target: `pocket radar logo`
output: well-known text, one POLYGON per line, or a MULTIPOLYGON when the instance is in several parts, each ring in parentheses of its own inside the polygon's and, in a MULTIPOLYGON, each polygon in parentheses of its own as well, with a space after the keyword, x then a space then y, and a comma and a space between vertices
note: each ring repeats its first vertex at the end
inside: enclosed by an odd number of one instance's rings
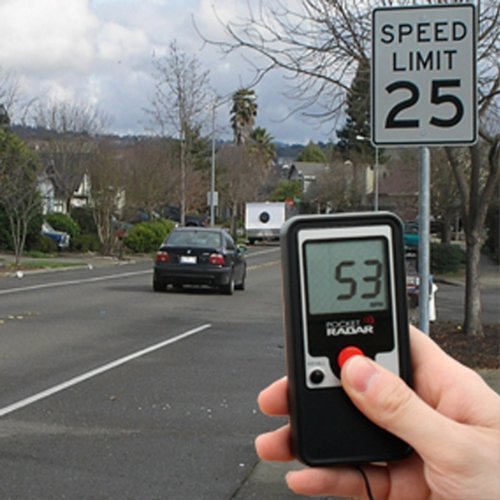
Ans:
POLYGON ((374 329, 375 321, 374 317, 370 315, 360 319, 355 319, 332 321, 326 322, 326 333, 328 337, 332 336, 335 337, 340 336, 363 335, 372 335, 375 333, 374 329))

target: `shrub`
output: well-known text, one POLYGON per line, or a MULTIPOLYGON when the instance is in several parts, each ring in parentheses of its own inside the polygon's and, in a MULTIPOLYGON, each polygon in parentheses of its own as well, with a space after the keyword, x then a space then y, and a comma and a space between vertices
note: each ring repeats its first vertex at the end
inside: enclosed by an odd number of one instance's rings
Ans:
POLYGON ((36 251, 40 252, 44 254, 56 254, 58 251, 57 243, 51 238, 47 236, 40 235, 40 236, 36 241, 30 248, 30 250, 36 251))
POLYGON ((435 274, 441 274, 456 273, 465 262, 465 252, 457 245, 437 243, 433 243, 431 246, 431 272, 435 274))
POLYGON ((136 225, 130 229, 124 241, 126 247, 135 253, 150 253, 155 252, 175 226, 174 222, 162 219, 152 222, 144 222, 136 225))
POLYGON ((68 215, 60 213, 53 213, 46 216, 47 221, 54 229, 58 231, 62 231, 66 232, 73 238, 80 234, 80 228, 77 222, 76 222, 68 215))
POLYGON ((97 234, 89 233, 79 235, 72 239, 71 243, 73 248, 77 251, 82 253, 93 252, 100 252, 101 244, 97 234))
POLYGON ((72 219, 79 225, 81 234, 97 234, 97 228, 93 216, 92 209, 85 207, 76 207, 72 209, 70 214, 72 219))

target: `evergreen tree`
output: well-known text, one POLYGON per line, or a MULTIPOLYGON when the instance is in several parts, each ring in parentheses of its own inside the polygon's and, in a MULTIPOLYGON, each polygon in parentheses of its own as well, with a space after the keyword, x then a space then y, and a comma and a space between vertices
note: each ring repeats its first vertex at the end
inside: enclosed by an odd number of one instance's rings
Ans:
POLYGON ((325 153, 321 147, 317 144, 312 141, 310 141, 300 154, 297 156, 297 161, 305 162, 322 163, 327 163, 328 159, 325 153))
POLYGON ((346 122, 343 128, 337 132, 338 139, 337 148, 341 153, 344 159, 351 159, 354 154, 364 159, 373 160, 375 153, 374 149, 369 140, 371 132, 370 123, 370 69, 368 60, 362 60, 359 64, 354 78, 347 96, 347 115, 346 122))

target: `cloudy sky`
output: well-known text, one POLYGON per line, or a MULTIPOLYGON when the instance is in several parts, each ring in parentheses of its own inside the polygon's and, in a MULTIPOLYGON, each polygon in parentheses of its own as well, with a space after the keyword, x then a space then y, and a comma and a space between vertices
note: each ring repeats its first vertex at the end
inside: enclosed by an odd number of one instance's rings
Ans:
MULTIPOLYGON (((87 100, 111 118, 110 131, 117 134, 144 133, 148 123, 144 108, 148 107, 154 83, 152 76, 152 53, 163 54, 174 39, 183 51, 197 56, 205 68, 210 70, 210 83, 219 95, 229 95, 252 80, 252 70, 240 53, 224 59, 216 47, 205 46, 193 26, 193 17, 201 31, 210 37, 222 39, 223 30, 214 13, 214 5, 219 17, 224 20, 235 19, 246 12, 246 0, 0 0, 0 70, 15 74, 23 93, 28 97, 87 100)), ((279 91, 285 83, 280 75, 273 73, 256 87, 259 109, 256 125, 264 127, 279 141, 304 143, 311 139, 325 141, 330 138, 328 131, 306 124, 300 115, 285 120, 293 106, 279 91)), ((226 107, 218 112, 217 125, 223 136, 230 137, 229 112, 226 107)))

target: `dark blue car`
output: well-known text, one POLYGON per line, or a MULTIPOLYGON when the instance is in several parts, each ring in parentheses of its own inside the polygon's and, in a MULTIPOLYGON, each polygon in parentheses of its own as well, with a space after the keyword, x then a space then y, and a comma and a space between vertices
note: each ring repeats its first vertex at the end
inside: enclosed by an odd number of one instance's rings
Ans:
POLYGON ((172 231, 170 235, 161 246, 157 253, 154 266, 153 285, 154 291, 165 291, 168 285, 178 288, 188 285, 208 286, 215 288, 226 294, 231 295, 235 289, 245 290, 246 269, 245 248, 237 246, 232 238, 225 230, 217 228, 187 227, 178 227, 172 231))

